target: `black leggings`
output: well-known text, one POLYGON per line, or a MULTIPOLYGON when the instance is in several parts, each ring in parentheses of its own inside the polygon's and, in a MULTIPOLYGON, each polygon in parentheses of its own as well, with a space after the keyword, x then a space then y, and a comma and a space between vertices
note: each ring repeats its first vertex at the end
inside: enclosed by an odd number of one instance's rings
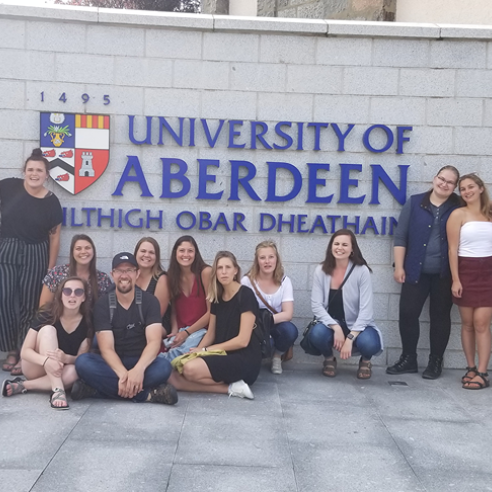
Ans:
POLYGON ((399 326, 402 343, 402 349, 403 355, 416 355, 418 341, 420 334, 419 318, 426 300, 430 296, 430 353, 435 356, 442 357, 449 341, 451 325, 450 311, 452 307, 451 278, 442 279, 439 274, 422 274, 417 284, 403 283, 401 293, 399 315, 399 326))

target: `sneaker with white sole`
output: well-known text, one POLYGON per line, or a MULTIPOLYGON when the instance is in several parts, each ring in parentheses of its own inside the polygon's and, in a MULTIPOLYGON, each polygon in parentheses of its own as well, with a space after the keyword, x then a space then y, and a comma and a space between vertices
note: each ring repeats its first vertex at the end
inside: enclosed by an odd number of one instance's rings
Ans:
POLYGON ((282 374, 282 363, 281 358, 275 357, 272 358, 271 371, 272 373, 277 375, 282 374))
POLYGON ((228 391, 229 396, 233 396, 241 398, 254 399, 254 396, 249 386, 242 380, 240 380, 230 384, 228 391))

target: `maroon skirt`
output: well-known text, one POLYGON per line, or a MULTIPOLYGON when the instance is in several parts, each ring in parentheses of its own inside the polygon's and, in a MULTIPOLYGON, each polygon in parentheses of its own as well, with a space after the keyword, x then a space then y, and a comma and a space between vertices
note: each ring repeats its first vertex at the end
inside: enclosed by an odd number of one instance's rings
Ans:
POLYGON ((492 307, 492 256, 490 257, 458 257, 458 266, 460 281, 462 285, 462 298, 453 297, 453 302, 458 306, 475 308, 482 307, 492 307))

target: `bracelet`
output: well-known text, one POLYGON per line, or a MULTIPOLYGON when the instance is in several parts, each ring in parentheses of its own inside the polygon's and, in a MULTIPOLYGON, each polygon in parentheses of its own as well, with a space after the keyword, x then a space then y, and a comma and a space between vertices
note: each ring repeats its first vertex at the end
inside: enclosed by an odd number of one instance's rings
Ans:
POLYGON ((43 368, 44 367, 49 358, 49 355, 45 360, 43 364, 43 368))
POLYGON ((183 330, 186 332, 189 337, 191 335, 189 331, 188 330, 188 329, 183 330))

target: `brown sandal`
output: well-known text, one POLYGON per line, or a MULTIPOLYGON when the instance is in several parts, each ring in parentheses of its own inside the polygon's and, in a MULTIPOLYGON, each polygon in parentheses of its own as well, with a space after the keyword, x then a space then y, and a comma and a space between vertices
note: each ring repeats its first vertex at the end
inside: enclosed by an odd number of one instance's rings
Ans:
POLYGON ((490 386, 490 382, 488 378, 488 373, 486 372, 483 373, 478 371, 475 377, 479 377, 482 381, 483 382, 477 381, 475 381, 471 380, 463 384, 463 389, 472 390, 479 390, 484 389, 490 386))
POLYGON ((371 368, 372 366, 371 361, 365 361, 361 358, 359 362, 359 365, 357 373, 357 378, 360 379, 369 379, 371 378, 372 372, 371 368))
POLYGON ((19 353, 16 351, 10 351, 8 354, 6 359, 2 366, 2 370, 8 372, 12 371, 14 367, 15 367, 19 360, 19 353))
POLYGON ((337 362, 336 358, 332 358, 334 359, 325 359, 323 362, 323 367, 322 371, 323 375, 324 375, 328 377, 335 377, 337 372, 337 362))
POLYGON ((462 385, 463 384, 470 382, 477 375, 478 371, 476 366, 470 367, 466 366, 466 371, 465 375, 461 378, 462 385))

